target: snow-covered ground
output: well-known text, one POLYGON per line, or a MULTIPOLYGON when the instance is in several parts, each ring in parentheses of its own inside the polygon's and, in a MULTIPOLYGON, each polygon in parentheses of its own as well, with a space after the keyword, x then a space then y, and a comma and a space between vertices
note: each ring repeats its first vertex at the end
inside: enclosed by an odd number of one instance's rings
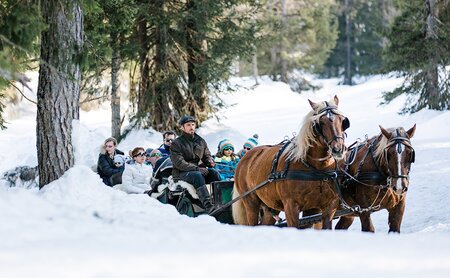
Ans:
MULTIPOLYGON (((194 219, 179 215, 172 206, 161 204, 145 195, 128 195, 103 185, 100 179, 90 168, 96 162, 99 146, 110 133, 109 111, 105 109, 83 113, 74 133, 77 165, 58 180, 48 185, 43 190, 6 187, 3 182, 0 186, 0 277, 280 277, 304 276, 371 277, 450 277, 450 128, 450 112, 421 111, 413 115, 398 115, 403 99, 398 99, 387 106, 378 106, 382 93, 401 83, 400 79, 376 76, 357 86, 337 86, 338 81, 334 79, 313 81, 323 86, 318 92, 294 93, 285 84, 263 79, 262 84, 254 88, 222 96, 231 107, 223 111, 220 123, 213 119, 206 122, 198 131, 208 142, 213 153, 221 139, 230 138, 238 149, 244 141, 254 133, 258 133, 261 145, 277 143, 297 132, 304 116, 310 109, 307 99, 315 101, 326 100, 337 94, 340 100, 340 108, 351 120, 347 143, 379 133, 378 125, 385 127, 404 126, 407 130, 417 122, 417 130, 412 142, 416 152, 416 162, 413 166, 406 210, 400 235, 387 234, 387 214, 383 211, 372 215, 377 234, 360 233, 360 224, 356 220, 350 231, 326 231, 283 229, 272 227, 245 227, 220 224, 210 217, 202 216, 194 219)), ((21 165, 36 165, 35 108, 22 103, 15 119, 11 119, 8 130, 0 131, 0 172, 21 165)), ((136 146, 157 147, 162 141, 159 133, 148 130, 134 131, 118 148, 127 151, 136 146)), ((232 81, 250 87, 254 84, 252 79, 237 79, 232 81)))

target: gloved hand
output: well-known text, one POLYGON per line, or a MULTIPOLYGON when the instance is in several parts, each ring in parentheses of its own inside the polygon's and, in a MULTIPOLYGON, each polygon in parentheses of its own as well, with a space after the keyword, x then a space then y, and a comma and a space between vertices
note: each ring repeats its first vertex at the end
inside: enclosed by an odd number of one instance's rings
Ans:
POLYGON ((208 166, 212 168, 216 167, 215 166, 215 161, 211 158, 208 162, 209 165, 208 166))
POLYGON ((199 167, 198 169, 201 173, 203 176, 207 176, 209 172, 207 168, 199 167))

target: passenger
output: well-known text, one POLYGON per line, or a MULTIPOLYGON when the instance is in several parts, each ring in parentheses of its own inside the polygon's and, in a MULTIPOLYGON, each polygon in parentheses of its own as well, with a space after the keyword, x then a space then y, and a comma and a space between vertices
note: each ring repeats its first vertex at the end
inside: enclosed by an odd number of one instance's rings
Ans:
POLYGON ((125 167, 125 164, 127 160, 125 155, 117 154, 116 156, 115 154, 113 161, 114 161, 114 165, 118 168, 125 167))
MULTIPOLYGON (((125 168, 125 164, 127 160, 126 156, 124 155, 118 154, 114 156, 114 164, 117 168, 121 168, 122 169, 122 173, 125 168)), ((111 178, 111 183, 113 186, 117 184, 121 184, 122 182, 122 175, 113 175, 111 178)))
POLYGON ((223 139, 225 140, 220 141, 218 147, 218 151, 215 158, 216 165, 215 167, 219 172, 222 180, 230 180, 234 178, 234 173, 237 165, 240 159, 234 152, 234 147, 231 141, 227 139, 223 139))
POLYGON ((152 167, 145 165, 145 152, 144 148, 136 147, 131 152, 132 157, 135 162, 134 164, 126 164, 125 169, 122 176, 122 185, 115 187, 129 193, 143 193, 151 189, 150 184, 150 180, 152 173, 152 167))
POLYGON ((146 165, 151 165, 151 163, 150 156, 152 152, 155 149, 149 148, 147 148, 145 152, 146 155, 145 162, 146 165))
POLYGON ((168 178, 172 175, 172 170, 173 166, 169 156, 160 156, 156 155, 154 160, 151 161, 154 162, 153 167, 153 175, 150 183, 151 185, 152 190, 150 192, 146 192, 150 195, 154 192, 158 192, 158 186, 163 183, 168 182, 168 178))
POLYGON ((124 156, 124 153, 116 148, 117 146, 117 140, 112 137, 106 139, 101 147, 97 165, 97 171, 100 176, 105 184, 109 186, 115 185, 113 178, 115 182, 120 181, 120 178, 124 170, 124 167, 116 167, 113 160, 115 155, 119 154, 124 156))
POLYGON ((163 156, 170 156, 170 147, 173 141, 175 140, 176 134, 174 131, 167 131, 163 133, 163 144, 161 145, 159 149, 163 156))
POLYGON ((182 131, 182 135, 175 139, 172 144, 170 157, 173 164, 173 169, 172 173, 175 181, 180 180, 186 181, 194 186, 201 202, 208 213, 212 211, 213 207, 211 197, 205 184, 211 182, 220 180, 220 174, 214 169, 215 163, 204 139, 195 133, 196 124, 195 123, 195 118, 191 116, 184 116, 179 119, 179 124, 182 131))
POLYGON ((258 145, 258 138, 259 138, 258 134, 254 134, 253 137, 249 138, 245 143, 244 142, 243 149, 238 152, 237 155, 242 159, 243 156, 250 150, 258 145))
POLYGON ((150 157, 148 158, 148 162, 149 160, 151 167, 152 165, 153 170, 156 170, 155 165, 158 160, 163 156, 160 150, 159 149, 155 149, 150 153, 150 157))

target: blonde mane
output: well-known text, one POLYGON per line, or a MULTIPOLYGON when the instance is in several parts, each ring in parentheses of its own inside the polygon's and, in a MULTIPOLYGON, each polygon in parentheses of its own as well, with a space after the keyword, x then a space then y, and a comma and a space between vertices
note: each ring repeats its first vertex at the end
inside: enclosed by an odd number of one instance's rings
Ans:
MULTIPOLYGON (((314 124, 318 123, 320 117, 327 113, 326 110, 320 114, 316 114, 321 110, 327 106, 326 102, 324 101, 319 103, 318 103, 314 110, 311 111, 304 117, 303 124, 297 136, 293 138, 292 142, 286 149, 284 153, 287 153, 287 158, 293 161, 300 161, 306 159, 307 151, 315 144, 319 143, 317 139, 314 135, 314 124)), ((338 115, 343 115, 342 112, 337 109, 332 112, 338 115)), ((333 98, 327 103, 337 106, 333 98)))
MULTIPOLYGON (((378 163, 383 163, 381 162, 385 160, 385 151, 384 151, 388 145, 389 141, 381 132, 377 135, 378 141, 378 142, 375 146, 374 156, 378 163)), ((402 127, 397 127, 399 128, 387 128, 385 129, 391 134, 397 130, 398 129, 399 129, 400 132, 404 137, 405 131, 402 127)))

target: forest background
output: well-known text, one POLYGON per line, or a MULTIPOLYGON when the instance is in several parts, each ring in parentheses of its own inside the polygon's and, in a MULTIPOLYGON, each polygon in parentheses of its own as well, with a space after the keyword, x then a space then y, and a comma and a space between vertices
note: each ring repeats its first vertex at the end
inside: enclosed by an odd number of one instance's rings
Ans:
MULTIPOLYGON (((215 114, 224 105, 217 93, 231 89, 228 79, 232 76, 253 76, 257 85, 261 74, 286 83, 297 92, 317 89, 303 77, 310 73, 325 77, 341 77, 343 84, 352 85, 362 77, 382 73, 405 77, 403 85, 383 95, 386 103, 403 94, 408 95, 402 113, 413 113, 422 109, 449 110, 449 69, 450 9, 449 0, 279 0, 254 1, 250 0, 209 1, 203 0, 152 1, 138 0, 47 0, 0 0, 0 112, 21 98, 11 88, 21 91, 19 85, 26 86, 27 80, 26 71, 40 71, 37 98, 37 124, 36 133, 41 187, 58 178, 74 164, 72 140, 72 121, 79 118, 79 109, 89 109, 108 100, 111 106, 111 135, 122 139, 131 129, 151 127, 158 131, 176 128, 176 121, 182 115, 188 114, 196 117, 199 124, 215 114), (126 78, 130 85, 128 95, 130 106, 126 111, 121 111, 119 84, 126 78), (125 115, 130 118, 130 126, 122 127, 125 115)), ((0 127, 7 128, 7 123, 0 116, 0 127)))

